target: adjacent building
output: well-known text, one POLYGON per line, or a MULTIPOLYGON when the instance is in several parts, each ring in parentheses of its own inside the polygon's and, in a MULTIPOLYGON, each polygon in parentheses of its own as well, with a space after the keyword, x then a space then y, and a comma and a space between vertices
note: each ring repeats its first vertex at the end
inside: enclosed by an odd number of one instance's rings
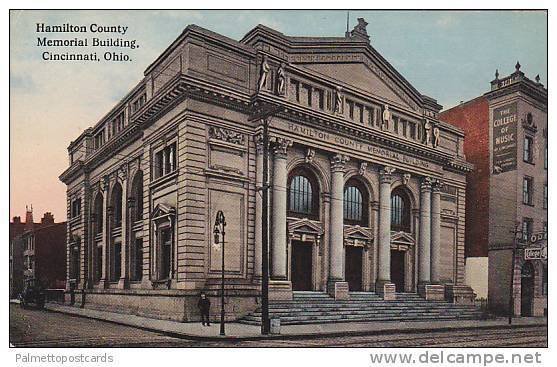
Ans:
POLYGON ((213 225, 217 211, 222 210, 226 218, 225 266, 227 318, 232 320, 259 306, 262 257, 262 179, 263 175, 262 126, 267 120, 271 143, 270 172, 270 299, 290 299, 296 290, 326 292, 338 299, 349 299, 351 291, 375 292, 392 301, 399 292, 417 292, 426 298, 472 303, 475 294, 464 283, 464 243, 466 204, 466 175, 474 167, 464 159, 464 131, 439 120, 440 105, 432 98, 421 94, 372 47, 362 18, 354 30, 341 37, 291 37, 259 24, 239 42, 191 24, 146 70, 143 79, 94 126, 86 130, 69 145, 70 166, 59 177, 67 186, 68 227, 67 248, 67 282, 85 290, 87 307, 108 308, 126 312, 178 320, 193 320, 199 317, 195 299, 202 290, 212 298, 213 312, 218 311, 221 270, 221 244, 214 244, 213 225))
POLYGON ((534 80, 525 77, 518 62, 512 74, 503 78, 496 72, 490 91, 474 99, 442 112, 440 118, 464 130, 467 135, 464 148, 467 160, 475 164, 475 169, 468 174, 467 205, 475 209, 469 211, 466 221, 466 270, 469 284, 483 296, 487 293, 491 309, 498 313, 509 313, 511 272, 514 278, 512 291, 515 315, 543 315, 547 308, 547 246, 548 190, 547 171, 548 161, 547 108, 547 89, 540 83, 538 75, 534 80), (513 248, 515 257, 513 262, 513 248))
POLYGON ((27 209, 26 222, 22 223, 19 217, 15 217, 10 225, 15 235, 10 242, 10 296, 15 297, 21 292, 25 279, 33 278, 38 279, 44 288, 65 288, 66 260, 66 222, 55 223, 52 213, 46 212, 38 224, 33 221, 32 207, 27 209))

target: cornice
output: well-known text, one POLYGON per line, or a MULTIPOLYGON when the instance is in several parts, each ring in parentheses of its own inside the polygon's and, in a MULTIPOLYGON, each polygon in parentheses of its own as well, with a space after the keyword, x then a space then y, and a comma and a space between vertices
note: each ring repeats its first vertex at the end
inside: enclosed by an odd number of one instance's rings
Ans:
POLYGON ((545 89, 534 86, 527 82, 523 80, 518 82, 513 83, 505 87, 493 90, 486 93, 483 95, 490 101, 494 99, 518 92, 521 92, 533 99, 537 102, 542 104, 547 108, 548 99, 547 92, 545 89))

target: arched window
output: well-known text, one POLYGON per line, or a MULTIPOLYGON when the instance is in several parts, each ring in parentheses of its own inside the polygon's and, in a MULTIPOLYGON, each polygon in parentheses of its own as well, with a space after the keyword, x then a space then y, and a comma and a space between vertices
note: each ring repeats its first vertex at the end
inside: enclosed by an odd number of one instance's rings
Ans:
POLYGON ((319 192, 317 182, 312 174, 302 169, 297 169, 291 173, 288 182, 288 212, 290 216, 306 217, 314 219, 318 218, 319 207, 318 196, 319 192))
POLYGON ((102 232, 103 228, 103 195, 100 193, 98 193, 95 198, 94 205, 95 224, 94 228, 94 232, 95 234, 99 234, 102 232))
POLYGON ((135 211, 133 220, 136 221, 143 219, 143 175, 141 170, 135 176, 132 185, 132 198, 134 199, 135 207, 135 211))
POLYGON ((368 199, 367 190, 358 180, 352 179, 346 183, 344 191, 344 198, 343 202, 344 206, 344 221, 346 224, 368 226, 368 199))
POLYGON ((392 230, 399 231, 410 232, 410 203, 407 194, 403 190, 395 189, 391 195, 391 226, 392 230))
POLYGON ((112 197, 113 219, 114 227, 116 228, 121 227, 122 221, 122 189, 119 183, 116 183, 113 189, 112 193, 112 197))

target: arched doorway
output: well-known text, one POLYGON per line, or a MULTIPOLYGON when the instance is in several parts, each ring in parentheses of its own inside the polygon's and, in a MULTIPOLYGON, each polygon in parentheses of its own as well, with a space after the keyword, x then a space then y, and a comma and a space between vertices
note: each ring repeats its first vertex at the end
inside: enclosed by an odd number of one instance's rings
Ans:
POLYGON ((534 295, 534 268, 531 262, 527 262, 522 266, 521 273, 521 316, 527 317, 532 316, 533 301, 534 295))

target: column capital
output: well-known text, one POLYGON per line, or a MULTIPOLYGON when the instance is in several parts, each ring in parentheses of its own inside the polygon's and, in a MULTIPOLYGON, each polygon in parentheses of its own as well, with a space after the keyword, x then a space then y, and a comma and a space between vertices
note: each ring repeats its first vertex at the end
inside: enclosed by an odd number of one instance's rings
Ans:
POLYGON ((433 180, 431 177, 427 176, 425 177, 423 177, 421 183, 420 187, 421 191, 430 191, 432 187, 433 181, 433 180))
POLYGON ((432 190, 434 194, 440 193, 441 191, 441 187, 443 184, 443 182, 441 180, 437 179, 433 179, 432 186, 432 190))
POLYGON ((253 138, 255 143, 256 149, 256 153, 258 154, 262 154, 263 150, 263 134, 259 133, 261 134, 255 134, 253 138))
POLYGON ((379 172, 380 179, 380 183, 392 183, 393 177, 393 173, 395 172, 395 168, 388 166, 384 166, 379 172))
POLYGON ((330 158, 331 166, 331 171, 334 172, 344 172, 345 164, 349 161, 349 157, 345 155, 341 154, 337 154, 330 158))
POLYGON ((287 151, 290 146, 292 145, 292 141, 284 138, 278 137, 274 137, 273 139, 272 137, 273 147, 273 152, 276 158, 286 158, 287 151))

